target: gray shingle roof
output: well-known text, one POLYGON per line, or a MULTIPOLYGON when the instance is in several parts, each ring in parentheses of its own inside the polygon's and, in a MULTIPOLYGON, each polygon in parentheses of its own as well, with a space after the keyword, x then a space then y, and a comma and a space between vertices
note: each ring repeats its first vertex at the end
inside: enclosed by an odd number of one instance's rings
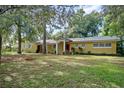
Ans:
POLYGON ((74 42, 81 42, 94 41, 103 41, 101 40, 108 41, 119 41, 120 40, 119 37, 115 36, 100 36, 96 37, 92 37, 78 38, 68 38, 68 40, 70 40, 74 42))
MULTIPOLYGON (((119 37, 115 36, 99 36, 97 37, 91 37, 77 38, 67 38, 66 42, 70 41, 75 42, 90 42, 103 41, 103 40, 106 41, 119 41, 120 40, 119 37)), ((57 41, 50 39, 45 41, 47 42, 45 43, 50 44, 56 44, 57 42, 57 41)), ((36 44, 43 44, 43 40, 39 40, 41 41, 37 41, 36 44)), ((59 40, 59 42, 61 41, 65 41, 63 40, 59 40)))
MULTIPOLYGON (((54 40, 48 39, 50 40, 46 40, 46 43, 49 44, 56 44, 56 41, 54 40)), ((43 44, 43 40, 41 40, 39 41, 35 42, 38 44, 43 44)))

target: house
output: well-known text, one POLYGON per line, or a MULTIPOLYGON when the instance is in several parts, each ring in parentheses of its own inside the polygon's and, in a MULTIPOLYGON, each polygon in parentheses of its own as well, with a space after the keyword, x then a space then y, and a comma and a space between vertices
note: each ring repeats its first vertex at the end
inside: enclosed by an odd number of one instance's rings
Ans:
MULTIPOLYGON (((56 50, 56 43, 58 43, 54 40, 46 40, 47 47, 46 48, 46 52, 48 53, 55 54, 56 50)), ((37 41, 36 44, 37 46, 36 53, 42 53, 43 51, 43 40, 39 40, 41 41, 37 41)))
MULTIPOLYGON (((27 42, 22 44, 22 51, 30 53, 42 53, 43 51, 43 40, 41 40, 33 43, 27 42)), ((55 54, 56 49, 55 51, 56 47, 56 41, 54 40, 46 40, 47 45, 46 49, 48 54, 49 53, 54 53, 55 54)))
MULTIPOLYGON (((46 42, 47 46, 46 51, 47 49, 47 53, 51 53, 62 54, 66 52, 67 53, 84 53, 99 54, 115 54, 117 53, 116 49, 117 51, 116 47, 117 49, 117 41, 119 41, 119 38, 115 36, 100 36, 98 37, 93 37, 77 38, 69 38, 61 40, 56 41, 54 40, 47 40, 46 42)), ((38 52, 36 53, 41 52, 42 54, 43 50, 42 48, 43 44, 43 40, 39 41, 38 41, 33 44, 32 43, 32 48, 31 46, 27 48, 24 49, 27 51, 31 50, 29 51, 31 52, 38 52)))

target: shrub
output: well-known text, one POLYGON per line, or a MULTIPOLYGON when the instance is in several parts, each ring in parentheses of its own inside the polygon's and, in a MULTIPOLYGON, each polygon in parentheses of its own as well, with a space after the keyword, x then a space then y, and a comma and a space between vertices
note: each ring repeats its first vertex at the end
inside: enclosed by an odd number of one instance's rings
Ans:
POLYGON ((91 54, 91 51, 88 51, 88 54, 91 54))
POLYGON ((72 47, 71 50, 73 51, 70 53, 75 54, 75 48, 72 47))
POLYGON ((81 47, 79 47, 79 51, 81 52, 78 53, 82 54, 83 52, 83 48, 81 47))

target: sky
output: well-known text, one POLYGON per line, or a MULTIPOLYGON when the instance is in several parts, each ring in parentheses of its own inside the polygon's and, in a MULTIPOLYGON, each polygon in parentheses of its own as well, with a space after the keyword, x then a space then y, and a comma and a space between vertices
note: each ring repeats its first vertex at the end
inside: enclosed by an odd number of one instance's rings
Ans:
POLYGON ((99 5, 93 6, 95 5, 85 5, 87 6, 83 6, 83 8, 86 14, 88 14, 95 10, 99 12, 100 12, 101 8, 101 6, 99 5))

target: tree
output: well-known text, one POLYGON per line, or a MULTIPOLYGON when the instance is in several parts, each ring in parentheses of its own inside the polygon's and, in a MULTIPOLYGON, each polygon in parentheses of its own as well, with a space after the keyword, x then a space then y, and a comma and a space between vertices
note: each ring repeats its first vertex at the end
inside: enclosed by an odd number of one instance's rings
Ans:
POLYGON ((2 50, 1 52, 2 48, 2 36, 0 31, 0 61, 1 63, 1 58, 2 52, 1 54, 2 50))
MULTIPOLYGON (((1 61, 2 49, 2 31, 0 31, 0 63, 1 61)), ((5 13, 5 12, 9 10, 10 9, 6 9, 2 6, 0 6, 0 16, 5 13)), ((1 26, 2 26, 2 24, 0 25, 1 26)), ((0 27, 1 28, 3 27, 0 27)), ((0 29, 1 30, 3 29, 0 29)))
POLYGON ((34 13, 36 17, 39 21, 40 18, 40 22, 39 22, 42 28, 41 32, 42 30, 43 32, 43 53, 46 54, 46 41, 47 31, 48 33, 47 29, 49 29, 46 27, 51 27, 53 29, 59 29, 63 28, 61 27, 66 25, 68 16, 70 16, 73 12, 73 10, 75 6, 36 6, 38 7, 34 7, 34 13))
POLYGON ((103 11, 104 20, 103 20, 105 24, 104 25, 104 29, 108 28, 107 29, 109 34, 110 33, 112 35, 121 35, 122 33, 122 36, 124 32, 123 29, 124 29, 123 26, 124 20, 123 22, 124 13, 124 9, 123 11, 124 6, 103 6, 102 10, 103 9, 102 13, 103 11))
POLYGON ((1 14, 0 19, 0 59, 1 61, 2 49, 2 42, 3 36, 9 36, 11 32, 12 31, 8 31, 11 30, 8 28, 10 28, 12 24, 9 17, 5 16, 6 15, 2 16, 1 14))
POLYGON ((21 46, 22 38, 25 39, 26 39, 30 36, 32 36, 34 35, 29 33, 35 33, 38 37, 38 33, 36 32, 40 32, 44 42, 43 41, 44 48, 43 46, 44 54, 46 53, 46 36, 49 36, 46 34, 50 34, 48 33, 48 29, 50 26, 50 30, 56 29, 60 29, 63 27, 61 26, 66 26, 67 21, 67 17, 71 15, 75 11, 72 9, 76 6, 18 6, 14 5, 14 6, 9 5, 7 6, 0 6, 0 15, 7 14, 5 13, 11 14, 7 17, 11 18, 11 22, 13 26, 15 26, 16 31, 14 36, 18 37, 18 53, 21 54, 21 46), (41 30, 39 31, 34 31, 36 30, 41 30), (39 20, 40 18, 40 22, 39 20))
MULTIPOLYGON (((8 10, 9 12, 15 10, 13 9, 20 8, 14 5, 13 7, 12 5, 4 6, 1 5, 0 8, 0 18, 2 15, 3 18, 2 19, 1 23, 2 22, 0 25, 1 29, 0 30, 1 31, 0 34, 0 60, 1 62, 2 49, 2 36, 6 28, 9 28, 8 25, 5 25, 5 23, 8 24, 9 23, 11 22, 5 22, 8 20, 5 21, 4 17, 3 16, 3 15, 6 16, 4 14, 7 14, 8 10), (4 20, 3 21, 3 19, 4 19, 4 20)), ((6 18, 8 17, 5 17, 5 19, 6 18)))
MULTIPOLYGON (((38 24, 38 28, 41 28, 37 30, 39 31, 37 32, 41 32, 39 33, 43 32, 43 53, 46 54, 46 32, 47 34, 46 29, 47 24, 49 24, 51 19, 54 15, 54 11, 52 7, 51 9, 50 6, 36 6, 38 7, 33 7, 33 12, 34 10, 33 14, 34 14, 36 18, 34 19, 36 19, 36 23, 39 23, 38 24)), ((37 24, 34 25, 36 26, 37 24)))
POLYGON ((18 43, 18 53, 21 54, 22 53, 21 48, 22 38, 26 37, 27 35, 29 39, 29 35, 30 37, 35 34, 34 33, 34 32, 30 19, 31 21, 31 17, 29 16, 30 10, 31 7, 25 6, 18 6, 21 8, 16 9, 12 12, 11 13, 12 22, 13 20, 14 24, 12 25, 16 25, 16 32, 18 43), (24 36, 25 37, 22 37, 22 33, 24 36))
POLYGON ((71 17, 70 21, 70 25, 69 25, 71 29, 70 30, 70 37, 81 37, 94 36, 98 35, 99 28, 101 25, 101 17, 99 13, 94 11, 92 13, 88 14, 85 15, 85 11, 84 13, 83 9, 80 9, 80 11, 79 9, 75 15, 71 17))
POLYGON ((64 37, 64 32, 62 31, 60 31, 58 32, 53 35, 52 36, 53 39, 58 40, 65 38, 64 37))
POLYGON ((103 18, 108 20, 104 20, 104 23, 106 24, 104 24, 102 33, 104 34, 104 32, 107 32, 107 35, 111 35, 111 36, 115 35, 119 37, 120 37, 120 43, 121 49, 120 47, 121 50, 120 51, 124 53, 123 51, 124 51, 122 47, 123 47, 123 44, 124 40, 123 42, 124 30, 124 6, 103 6, 103 10, 102 13, 103 11, 103 16, 106 16, 103 18))

